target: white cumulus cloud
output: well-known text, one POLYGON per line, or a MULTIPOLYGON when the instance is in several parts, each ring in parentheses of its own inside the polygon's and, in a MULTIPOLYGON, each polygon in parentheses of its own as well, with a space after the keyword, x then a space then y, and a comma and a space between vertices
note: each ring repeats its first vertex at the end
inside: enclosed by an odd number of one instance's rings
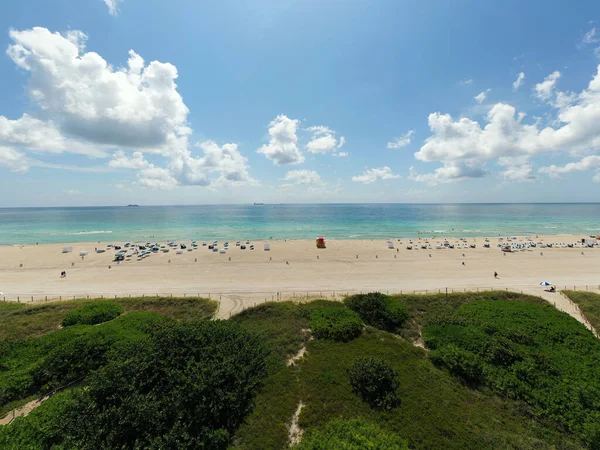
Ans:
POLYGON ((320 176, 316 171, 310 170, 292 170, 288 171, 282 181, 288 181, 293 184, 308 185, 317 185, 324 184, 320 176))
POLYGON ((302 163, 305 159, 298 147, 298 140, 297 131, 299 123, 298 119, 291 119, 285 115, 279 115, 269 123, 269 143, 260 147, 257 152, 262 154, 276 165, 286 165, 302 163))
POLYGON ((561 175, 574 172, 578 172, 594 170, 598 171, 593 179, 597 182, 596 178, 600 173, 600 156, 596 155, 591 155, 586 157, 585 157, 578 161, 569 163, 564 166, 559 166, 553 165, 540 168, 540 172, 546 174, 552 178, 557 179, 561 177, 561 175))
POLYGON ((113 158, 109 163, 109 166, 114 168, 135 169, 141 169, 147 167, 148 163, 141 152, 133 152, 131 156, 127 155, 124 151, 119 150, 114 153, 113 158))
POLYGON ((29 163, 25 155, 11 148, 5 147, 0 146, 0 167, 6 167, 12 171, 16 173, 24 173, 28 171, 29 167, 29 163))
POLYGON ((346 139, 342 136, 339 140, 336 137, 336 132, 325 126, 314 126, 306 129, 312 133, 311 139, 306 146, 307 151, 314 154, 319 153, 324 153, 335 152, 344 145, 346 139))
MULTIPOLYGON (((533 170, 528 161, 532 156, 544 153, 567 153, 583 155, 598 152, 600 146, 600 65, 597 71, 587 88, 578 93, 557 92, 554 85, 560 74, 556 71, 538 85, 536 92, 558 109, 553 126, 541 127, 539 121, 525 123, 525 114, 517 112, 513 106, 501 103, 492 106, 485 117, 484 125, 465 116, 455 121, 449 114, 433 113, 429 115, 429 126, 432 134, 416 154, 415 159, 426 162, 438 162, 443 165, 430 174, 420 175, 413 171, 410 178, 417 181, 436 183, 455 181, 483 176, 489 172, 486 168, 488 161, 496 159, 499 165, 505 168, 502 175, 505 179, 515 181, 532 181, 533 170)), ((557 169, 543 169, 547 173, 556 173, 557 169)), ((589 167, 585 165, 576 167, 589 167)))
MULTIPOLYGON (((9 34, 13 42, 6 52, 17 66, 30 74, 27 87, 27 91, 32 101, 43 114, 44 120, 25 114, 19 119, 12 121, 0 115, 0 144, 14 149, 41 152, 73 152, 95 157, 107 156, 107 150, 117 149, 108 165, 113 168, 130 168, 139 170, 140 185, 154 187, 172 187, 176 185, 238 185, 256 182, 249 175, 246 158, 240 154, 236 144, 226 144, 221 147, 213 143, 198 144, 204 155, 193 155, 188 138, 192 131, 187 121, 189 111, 177 89, 178 70, 173 64, 154 61, 148 63, 131 49, 126 67, 115 68, 94 52, 86 52, 86 34, 73 30, 63 34, 51 32, 45 28, 37 27, 28 30, 11 30, 9 34), (164 168, 147 162, 145 154, 159 155, 164 158, 164 168)), ((116 9, 116 2, 109 2, 116 9)))
POLYGON ((351 177, 353 182, 360 182, 366 184, 370 184, 376 181, 381 180, 396 179, 401 177, 393 173, 391 168, 386 166, 378 168, 368 169, 360 175, 351 177))
POLYGON ((395 139, 394 140, 387 143, 387 148, 390 149, 396 149, 404 147, 410 144, 412 136, 415 134, 414 130, 409 130, 408 132, 395 139))
POLYGON ((532 182, 537 178, 533 172, 533 167, 529 164, 524 164, 520 165, 512 165, 507 167, 502 173, 503 178, 508 181, 525 182, 532 182))
POLYGON ((141 170, 139 174, 139 184, 144 187, 159 189, 170 189, 174 188, 178 185, 178 181, 173 176, 168 169, 153 166, 151 163, 147 168, 141 170))
POLYGON ((444 165, 444 167, 438 168, 433 173, 425 174, 418 174, 413 166, 409 168, 409 179, 414 181, 427 183, 432 186, 435 186, 439 184, 462 181, 471 178, 480 178, 486 175, 487 171, 483 167, 473 164, 459 162, 455 162, 444 165))
POLYGON ((561 76, 561 74, 559 71, 555 71, 549 75, 545 78, 543 82, 536 84, 535 91, 536 97, 543 101, 547 101, 551 98, 555 88, 556 83, 561 76))

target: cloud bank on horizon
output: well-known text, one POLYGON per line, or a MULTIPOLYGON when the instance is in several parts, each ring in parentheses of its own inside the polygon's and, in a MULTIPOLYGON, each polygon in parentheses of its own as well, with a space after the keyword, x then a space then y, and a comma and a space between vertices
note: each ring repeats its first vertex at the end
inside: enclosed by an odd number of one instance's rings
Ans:
MULTIPOLYGON (((147 61, 133 49, 129 51, 126 64, 120 68, 88 48, 88 35, 78 30, 59 32, 43 27, 35 28, 10 31, 6 54, 27 80, 26 93, 30 106, 20 116, 6 117, 0 109, 0 170, 8 170, 25 177, 36 168, 116 172, 133 175, 132 184, 141 188, 172 189, 183 186, 198 186, 214 190, 263 185, 264 181, 254 173, 256 167, 288 170, 277 178, 279 186, 286 190, 309 186, 315 192, 340 192, 344 183, 368 185, 382 183, 391 186, 398 181, 435 186, 493 177, 504 183, 531 183, 556 180, 573 173, 586 173, 595 184, 600 182, 600 64, 589 74, 586 85, 577 90, 561 88, 569 67, 551 71, 540 77, 521 71, 506 80, 506 86, 485 87, 471 77, 455 83, 456 89, 475 90, 464 104, 471 105, 464 115, 450 114, 440 105, 421 121, 427 124, 427 136, 399 123, 398 132, 387 136, 370 136, 369 142, 353 143, 351 130, 333 116, 328 120, 295 117, 286 110, 286 98, 280 98, 280 114, 264 118, 264 129, 257 129, 254 138, 263 142, 250 150, 244 142, 221 142, 210 138, 211 130, 195 131, 190 119, 190 113, 177 84, 178 68, 170 62, 147 61), (359 154, 410 152, 413 162, 402 166, 378 163, 352 162, 359 154), (334 185, 313 167, 318 162, 322 168, 348 162, 355 173, 342 179, 331 169, 325 169, 338 179, 334 185), (529 114, 519 107, 523 104, 499 97, 498 89, 527 96, 543 114, 529 114), (92 164, 68 165, 55 163, 53 159, 62 154, 78 155, 78 162, 87 160, 92 164), (550 161, 558 157, 563 163, 550 161)), ((599 48, 600 36, 592 27, 581 39, 581 47, 599 48)), ((117 15, 120 0, 103 0, 112 16, 117 15)))

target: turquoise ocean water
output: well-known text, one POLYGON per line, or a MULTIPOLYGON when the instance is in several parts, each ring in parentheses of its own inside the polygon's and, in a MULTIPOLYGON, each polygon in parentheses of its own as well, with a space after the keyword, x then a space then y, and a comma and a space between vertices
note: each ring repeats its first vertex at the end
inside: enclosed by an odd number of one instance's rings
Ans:
POLYGON ((547 234, 567 234, 586 235, 600 233, 600 204, 324 204, 302 205, 292 204, 262 205, 177 206, 44 208, 12 208, 0 209, 0 245, 102 241, 114 242, 131 241, 240 239, 313 239, 320 235, 330 239, 360 239, 412 237, 422 233, 428 236, 441 235, 454 237, 547 234))

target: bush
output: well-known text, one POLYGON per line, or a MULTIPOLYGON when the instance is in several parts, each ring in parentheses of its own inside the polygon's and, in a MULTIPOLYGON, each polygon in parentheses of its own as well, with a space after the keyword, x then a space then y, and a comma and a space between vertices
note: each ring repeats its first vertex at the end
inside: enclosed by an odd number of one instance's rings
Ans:
POLYGON ((589 448, 600 448, 600 357, 600 341, 583 325, 574 319, 550 306, 508 301, 466 303, 459 307, 455 315, 426 326, 422 331, 426 345, 434 350, 429 354, 434 363, 444 366, 452 373, 471 384, 478 384, 504 397, 521 401, 529 405, 537 417, 557 424, 561 429, 582 439, 589 448))
POLYGON ((409 448, 406 441, 395 435, 384 431, 376 425, 361 419, 355 419, 351 420, 335 420, 329 423, 324 427, 313 432, 303 440, 297 448, 299 450, 328 450, 332 449, 357 450, 369 449, 374 450, 408 450, 409 448))
POLYGON ((113 320, 124 312, 124 308, 120 304, 109 302, 99 302, 95 303, 91 303, 72 310, 66 315, 62 322, 64 327, 80 324, 81 325, 93 325, 113 320))
POLYGON ((194 449, 198 448, 223 449, 228 445, 232 434, 241 424, 251 408, 254 395, 266 374, 266 351, 259 337, 240 328, 237 324, 226 321, 202 321, 162 325, 146 342, 135 342, 112 353, 106 365, 93 373, 85 390, 64 420, 67 437, 79 444, 74 448, 161 448, 194 449))
POLYGON ((0 371, 0 407, 10 402, 36 394, 40 394, 73 381, 104 365, 108 358, 107 353, 122 343, 143 339, 160 323, 173 320, 167 317, 145 312, 137 312, 120 317, 113 321, 95 326, 73 326, 64 328, 33 339, 9 343, 3 346, 2 364, 5 368, 0 371))
POLYGON ((69 438, 65 436, 64 423, 63 419, 73 405, 76 397, 80 394, 80 390, 70 389, 52 396, 35 409, 25 416, 17 417, 10 425, 0 426, 0 448, 7 450, 17 450, 26 449, 30 450, 45 449, 61 449, 78 448, 69 442, 69 438))
POLYGON ((348 307, 358 313, 362 320, 366 323, 377 328, 393 332, 397 331, 409 318, 409 314, 405 305, 394 299, 376 291, 375 293, 361 294, 350 296, 343 301, 348 307))
POLYGON ((433 350, 430 354, 430 358, 433 363, 439 366, 444 366, 452 373, 460 377, 469 384, 479 384, 482 380, 482 375, 481 362, 478 356, 455 345, 450 344, 438 350, 433 350))
POLYGON ((78 379, 86 375, 91 371, 97 369, 106 363, 106 354, 113 346, 118 338, 110 333, 86 333, 52 350, 36 368, 33 373, 35 386, 43 391, 50 390, 78 379))
POLYGON ((339 307, 321 307, 312 309, 310 313, 310 326, 312 334, 319 339, 329 339, 339 341, 347 342, 359 336, 362 331, 363 324, 358 314, 353 311, 346 308, 337 306, 339 307))
POLYGON ((381 359, 373 357, 365 357, 356 360, 349 370, 350 383, 354 391, 362 396, 364 400, 373 407, 380 409, 390 409, 398 405, 400 400, 397 393, 399 385, 398 374, 387 362, 381 359))

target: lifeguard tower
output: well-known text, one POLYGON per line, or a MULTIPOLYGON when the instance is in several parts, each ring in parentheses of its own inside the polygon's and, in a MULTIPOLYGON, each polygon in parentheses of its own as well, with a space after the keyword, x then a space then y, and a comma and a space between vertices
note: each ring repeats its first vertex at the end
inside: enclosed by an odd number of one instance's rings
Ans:
POLYGON ((325 238, 323 237, 318 237, 316 241, 316 247, 319 248, 326 248, 325 242, 325 238))

